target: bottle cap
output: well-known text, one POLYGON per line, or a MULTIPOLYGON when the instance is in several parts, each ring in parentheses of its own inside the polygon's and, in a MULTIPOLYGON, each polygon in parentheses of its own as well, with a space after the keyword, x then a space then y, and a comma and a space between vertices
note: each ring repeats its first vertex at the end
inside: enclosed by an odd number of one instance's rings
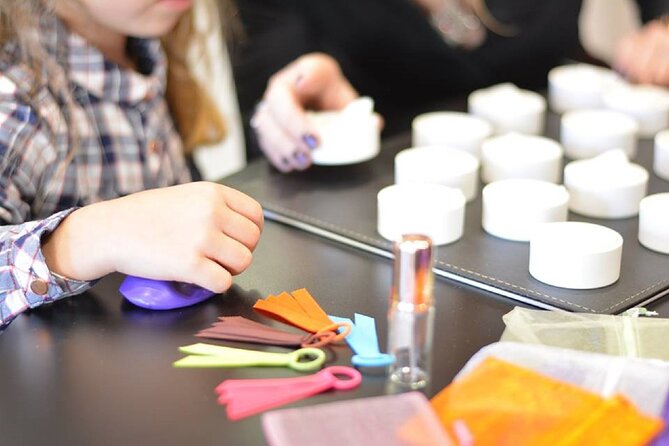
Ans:
POLYGON ((428 236, 417 234, 408 234, 402 236, 394 245, 394 258, 393 285, 391 293, 391 305, 405 305, 410 306, 417 310, 431 306, 432 302, 433 277, 432 266, 432 240, 428 236))

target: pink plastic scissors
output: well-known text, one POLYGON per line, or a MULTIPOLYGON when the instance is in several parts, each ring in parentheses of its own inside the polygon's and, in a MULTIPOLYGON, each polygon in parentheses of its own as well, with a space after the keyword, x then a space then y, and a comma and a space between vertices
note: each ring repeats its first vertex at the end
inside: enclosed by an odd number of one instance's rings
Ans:
POLYGON ((309 376, 304 377, 271 379, 227 380, 217 386, 216 391, 219 395, 218 402, 227 406, 227 414, 230 420, 236 420, 324 392, 331 389, 340 390, 350 390, 358 387, 362 380, 362 376, 356 369, 345 366, 331 366, 309 376))

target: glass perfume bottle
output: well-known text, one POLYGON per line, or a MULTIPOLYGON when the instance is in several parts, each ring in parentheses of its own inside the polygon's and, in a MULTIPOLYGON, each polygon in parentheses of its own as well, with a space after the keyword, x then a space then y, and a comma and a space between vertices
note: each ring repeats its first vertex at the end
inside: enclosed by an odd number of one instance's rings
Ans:
POLYGON ((399 386, 411 389, 421 389, 429 383, 433 330, 434 309, 432 300, 433 286, 432 257, 432 242, 429 237, 422 235, 404 235, 394 246, 394 261, 393 280, 388 313, 388 352, 395 357, 395 362, 390 366, 389 375, 390 380, 399 386))

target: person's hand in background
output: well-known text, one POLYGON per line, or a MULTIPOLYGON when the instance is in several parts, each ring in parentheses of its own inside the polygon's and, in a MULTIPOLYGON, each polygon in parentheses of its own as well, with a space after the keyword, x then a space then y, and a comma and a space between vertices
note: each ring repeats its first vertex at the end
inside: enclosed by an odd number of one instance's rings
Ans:
POLYGON ((258 106, 251 121, 251 126, 255 130, 260 147, 272 164, 280 171, 304 170, 311 165, 311 151, 319 145, 319 136, 307 118, 306 110, 322 111, 327 110, 339 110, 358 97, 358 94, 341 72, 339 65, 332 57, 321 53, 313 53, 302 56, 272 76, 265 91, 263 99, 258 106))
POLYGON ((669 29, 665 20, 655 20, 635 32, 628 35, 620 41, 617 47, 614 62, 614 67, 631 81, 646 84, 652 84, 664 86, 669 86, 669 29))

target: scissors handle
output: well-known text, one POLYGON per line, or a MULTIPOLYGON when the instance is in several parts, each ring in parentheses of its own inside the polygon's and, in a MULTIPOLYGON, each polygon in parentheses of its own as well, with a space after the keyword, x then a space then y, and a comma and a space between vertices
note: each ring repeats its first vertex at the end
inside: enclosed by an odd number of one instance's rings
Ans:
POLYGON ((257 366, 286 366, 298 371, 311 371, 319 369, 325 361, 325 354, 322 350, 315 348, 303 348, 290 353, 276 353, 233 348, 201 343, 179 347, 180 352, 190 354, 172 364, 176 367, 234 367, 257 366))
POLYGON ((334 342, 338 342, 344 339, 348 336, 352 329, 352 323, 345 321, 342 321, 333 323, 321 328, 317 333, 318 334, 325 332, 331 332, 336 333, 332 340, 334 342))
POLYGON ((287 365, 292 369, 298 371, 311 371, 319 369, 324 364, 326 357, 325 353, 321 350, 317 348, 302 348, 287 354, 289 358, 287 365))
POLYGON ((332 388, 339 390, 349 390, 358 387, 362 380, 362 376, 360 372, 352 367, 344 366, 331 366, 324 369, 318 373, 329 377, 332 381, 332 388))

